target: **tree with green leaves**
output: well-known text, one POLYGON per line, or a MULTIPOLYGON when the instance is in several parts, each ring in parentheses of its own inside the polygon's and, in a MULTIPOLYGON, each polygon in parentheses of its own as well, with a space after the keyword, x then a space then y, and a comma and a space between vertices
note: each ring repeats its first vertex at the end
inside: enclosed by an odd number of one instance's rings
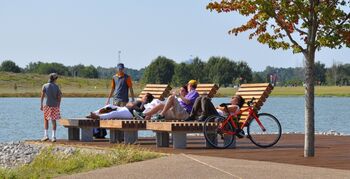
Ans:
POLYGON ((217 84, 220 86, 222 85, 227 86, 233 82, 238 76, 236 69, 237 64, 233 61, 232 61, 225 57, 210 57, 206 65, 205 66, 205 72, 207 73, 209 81, 217 84))
POLYGON ((318 60, 315 64, 315 81, 317 85, 324 85, 326 82, 326 71, 327 71, 325 67, 325 64, 324 64, 319 61, 318 60))
POLYGON ((247 63, 243 61, 238 61, 236 65, 236 69, 237 75, 243 83, 248 83, 252 81, 253 77, 252 71, 248 64, 247 63))
POLYGON ((172 83, 176 86, 181 86, 186 84, 189 80, 193 79, 191 74, 190 71, 191 70, 190 65, 183 62, 184 63, 176 64, 173 77, 172 78, 172 83))
POLYGON ((315 150, 314 105, 315 59, 315 53, 323 47, 334 48, 350 47, 350 1, 340 0, 248 0, 223 0, 220 2, 211 2, 207 5, 207 9, 217 11, 218 13, 225 12, 237 12, 242 15, 248 17, 248 21, 240 26, 230 30, 229 33, 235 35, 247 31, 251 31, 249 38, 257 37, 257 41, 263 44, 267 44, 271 49, 292 49, 294 53, 302 53, 305 59, 305 134, 304 157, 314 156, 315 150))
POLYGON ((203 83, 207 81, 205 74, 204 67, 205 69, 205 63, 202 61, 197 57, 195 57, 189 65, 190 70, 189 73, 191 73, 192 78, 190 79, 196 79, 199 83, 203 83))
POLYGON ((6 60, 2 62, 0 67, 0 71, 10 72, 17 73, 21 72, 21 71, 20 67, 16 65, 16 63, 10 60, 6 60))
POLYGON ((154 83, 167 84, 171 82, 175 67, 175 62, 172 60, 162 56, 160 56, 153 60, 150 65, 147 66, 144 72, 144 74, 142 78, 142 82, 145 83, 154 83))

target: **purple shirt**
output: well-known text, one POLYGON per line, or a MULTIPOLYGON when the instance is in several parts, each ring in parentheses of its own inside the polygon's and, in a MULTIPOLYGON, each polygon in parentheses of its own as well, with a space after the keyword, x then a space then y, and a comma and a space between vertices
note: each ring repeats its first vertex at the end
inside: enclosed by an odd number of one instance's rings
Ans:
POLYGON ((193 90, 191 91, 184 97, 190 101, 190 104, 186 104, 185 102, 181 101, 180 100, 180 105, 189 113, 191 112, 193 105, 197 97, 199 97, 199 93, 195 90, 193 90))

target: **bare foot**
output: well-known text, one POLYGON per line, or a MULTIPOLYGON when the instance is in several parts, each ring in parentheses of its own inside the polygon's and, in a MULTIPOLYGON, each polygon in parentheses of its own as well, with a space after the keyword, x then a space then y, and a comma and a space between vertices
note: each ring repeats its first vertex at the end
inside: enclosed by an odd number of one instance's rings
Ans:
POLYGON ((92 112, 90 112, 90 115, 92 119, 100 119, 100 117, 94 113, 92 112))

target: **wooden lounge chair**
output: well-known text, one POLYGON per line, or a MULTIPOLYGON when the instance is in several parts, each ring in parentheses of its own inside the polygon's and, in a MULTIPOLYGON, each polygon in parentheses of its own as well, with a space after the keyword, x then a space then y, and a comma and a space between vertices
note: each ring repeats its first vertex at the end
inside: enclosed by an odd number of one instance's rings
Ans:
MULTIPOLYGON (((183 122, 177 121, 155 122, 151 122, 151 121, 146 124, 147 125, 146 129, 155 131, 156 133, 156 143, 158 147, 168 147, 169 145, 169 133, 172 133, 173 143, 173 147, 176 148, 186 148, 186 134, 189 133, 202 133, 203 127, 203 123, 201 122, 183 122)), ((217 92, 219 88, 216 84, 198 84, 196 89, 200 95, 201 96, 207 96, 212 98, 217 92)))
MULTIPOLYGON (((241 95, 244 100, 245 98, 245 102, 250 101, 253 97, 255 98, 254 102, 255 101, 254 107, 258 110, 260 110, 266 100, 269 96, 273 89, 273 87, 271 84, 267 83, 258 83, 254 84, 242 84, 238 90, 237 89, 236 95, 241 95)), ((243 123, 247 118, 248 112, 246 112, 242 114, 240 118, 240 123, 243 123)), ((242 108, 242 110, 246 109, 247 107, 247 103, 245 103, 242 108)))
MULTIPOLYGON (((146 121, 142 121, 131 119, 120 119, 98 120, 94 120, 87 118, 70 118, 68 119, 60 119, 59 122, 64 127, 68 128, 68 139, 71 140, 93 141, 93 128, 103 128, 110 129, 110 142, 120 142, 123 140, 127 143, 134 143, 137 139, 137 130, 146 130, 146 121), (79 133, 79 129, 81 129, 81 138, 79 133)), ((139 98, 141 98, 147 93, 151 93, 157 99, 164 100, 170 93, 171 87, 167 84, 147 84, 142 92, 140 93, 139 98)))
MULTIPOLYGON (((186 148, 187 142, 186 133, 203 133, 203 122, 147 122, 147 129, 156 131, 157 139, 156 143, 158 147, 169 147, 169 133, 172 133, 173 139, 173 148, 186 148)), ((238 95, 240 95, 247 101, 251 100, 254 96, 255 100, 255 107, 259 110, 271 92, 273 88, 269 83, 259 83, 255 84, 242 84, 236 93, 238 95)), ((247 119, 247 113, 243 113, 239 121, 242 122, 247 119)), ((231 148, 235 148, 235 142, 229 147, 231 148)), ((246 104, 241 108, 243 109, 248 108, 246 104)), ((207 148, 211 146, 206 143, 207 148)))

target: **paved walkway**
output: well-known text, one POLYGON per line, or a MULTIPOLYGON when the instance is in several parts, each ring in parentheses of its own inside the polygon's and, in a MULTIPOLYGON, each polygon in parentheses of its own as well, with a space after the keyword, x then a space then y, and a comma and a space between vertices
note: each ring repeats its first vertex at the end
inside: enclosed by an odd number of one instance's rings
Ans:
POLYGON ((169 178, 218 178, 222 179, 227 178, 241 179, 272 178, 281 178, 285 179, 292 178, 315 178, 319 179, 323 178, 327 179, 334 178, 350 178, 350 170, 345 170, 333 169, 286 164, 267 162, 225 158, 201 156, 186 154, 176 154, 156 159, 111 167, 78 174, 69 176, 64 176, 59 178, 66 179, 75 178, 73 179, 104 178, 169 178))

